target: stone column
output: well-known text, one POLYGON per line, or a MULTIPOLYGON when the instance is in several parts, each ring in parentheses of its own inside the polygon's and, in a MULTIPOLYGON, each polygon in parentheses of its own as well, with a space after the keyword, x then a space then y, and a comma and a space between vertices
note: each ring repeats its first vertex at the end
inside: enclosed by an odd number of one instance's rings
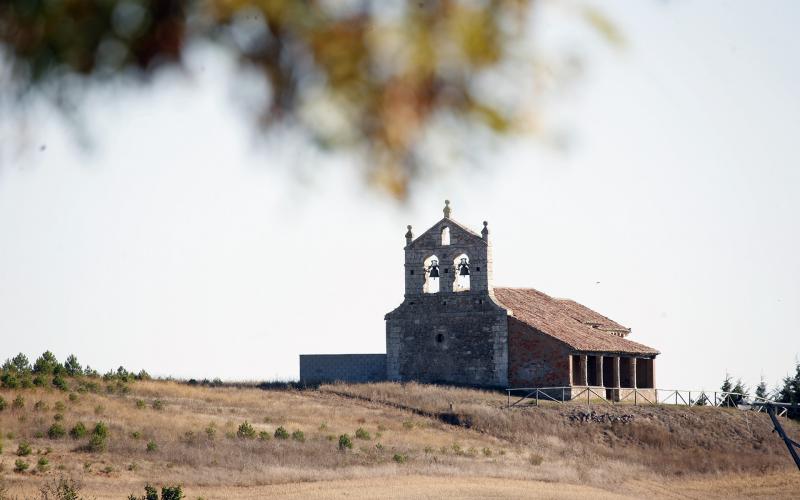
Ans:
POLYGON ((620 360, 619 356, 612 357, 612 376, 611 387, 618 388, 620 387, 620 360))
POLYGON ((595 377, 598 387, 604 387, 603 372, 603 357, 604 356, 600 355, 595 356, 596 360, 595 365, 595 377))
POLYGON ((637 365, 635 356, 630 358, 629 375, 632 389, 637 387, 636 372, 637 365))
POLYGON ((579 379, 577 385, 585 386, 588 385, 587 372, 588 374, 588 360, 587 355, 581 353, 579 364, 579 379))

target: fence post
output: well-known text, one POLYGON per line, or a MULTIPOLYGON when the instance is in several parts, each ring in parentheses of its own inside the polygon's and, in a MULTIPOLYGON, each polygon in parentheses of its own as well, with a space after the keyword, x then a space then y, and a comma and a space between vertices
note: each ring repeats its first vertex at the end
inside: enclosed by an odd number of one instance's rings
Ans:
POLYGON ((636 407, 637 403, 637 398, 638 392, 637 388, 633 388, 634 392, 634 404, 636 407))

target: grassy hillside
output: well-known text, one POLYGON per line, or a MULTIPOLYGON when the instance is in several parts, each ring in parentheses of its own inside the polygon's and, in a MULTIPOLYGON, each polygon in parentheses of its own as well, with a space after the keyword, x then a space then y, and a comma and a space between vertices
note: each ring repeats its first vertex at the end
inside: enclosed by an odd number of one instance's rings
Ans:
MULTIPOLYGON (((273 495, 302 498, 309 495, 370 497, 414 495, 438 499, 441 495, 582 497, 669 496, 678 475, 683 493, 706 497, 731 493, 731 480, 761 485, 768 498, 790 492, 798 476, 782 444, 772 433, 765 415, 706 408, 692 410, 660 407, 597 407, 605 422, 580 422, 586 406, 574 405, 505 410, 503 394, 411 384, 335 385, 306 390, 280 389, 264 390, 253 387, 205 387, 165 381, 103 382, 99 379, 67 379, 67 390, 44 388, 0 390, 6 408, 1 410, 0 497, 34 498, 41 485, 65 476, 81 482, 84 495, 97 498, 126 498, 130 493, 143 494, 143 485, 182 485, 187 498, 258 498, 273 495), (634 415, 628 423, 608 423, 609 415, 634 415), (100 421, 107 430, 105 438, 92 435, 100 421), (353 447, 340 446, 340 437, 347 434, 353 447), (70 431, 83 422, 87 434, 70 431), (15 471, 17 461, 28 465, 26 471, 15 471)), ((790 425, 788 430, 798 437, 798 426, 790 425)))

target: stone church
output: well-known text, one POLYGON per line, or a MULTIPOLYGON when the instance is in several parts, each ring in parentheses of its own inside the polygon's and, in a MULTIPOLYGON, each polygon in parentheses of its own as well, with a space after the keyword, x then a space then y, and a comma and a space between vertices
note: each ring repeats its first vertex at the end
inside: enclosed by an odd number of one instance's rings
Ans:
MULTIPOLYGON (((493 262, 487 221, 479 234, 452 219, 450 205, 446 200, 442 219, 415 239, 410 225, 405 236, 405 291, 403 303, 386 315, 386 354, 300 355, 300 380, 309 383, 337 380, 359 382, 381 380, 430 382, 485 387, 595 387, 607 390, 655 387, 655 359, 659 351, 628 339, 629 329, 572 300, 551 297, 532 288, 494 288, 492 278, 493 262)), ((619 397, 618 391, 607 396, 619 397)))

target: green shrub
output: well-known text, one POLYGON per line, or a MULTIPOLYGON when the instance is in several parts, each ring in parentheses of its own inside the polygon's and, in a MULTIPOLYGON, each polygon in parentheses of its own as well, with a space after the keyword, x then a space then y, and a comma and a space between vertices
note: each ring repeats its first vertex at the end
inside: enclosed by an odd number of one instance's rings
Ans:
POLYGON ((38 430, 34 433, 34 437, 38 439, 40 439, 44 437, 45 435, 44 431, 40 430, 38 430))
POLYGON ((369 432, 362 428, 358 428, 355 433, 355 437, 359 439, 366 440, 370 440, 371 438, 369 432))
POLYGON ((146 405, 145 401, 141 399, 137 399, 135 404, 137 409, 143 409, 147 406, 146 405))
POLYGON ((15 462, 15 466, 14 471, 20 473, 24 472, 25 471, 29 468, 29 466, 28 462, 21 459, 17 459, 15 462))
POLYGON ((39 411, 45 411, 49 409, 47 405, 44 401, 38 400, 34 405, 33 410, 38 412, 39 411))
POLYGON ((70 436, 74 439, 79 439, 83 438, 87 434, 87 430, 85 426, 82 422, 78 422, 71 428, 69 432, 70 436))
POLYGON ((41 498, 45 499, 68 500, 78 500, 83 498, 80 493, 81 487, 74 479, 61 477, 57 480, 53 480, 41 488, 41 498))
POLYGON ((137 440, 141 438, 141 432, 137 431, 133 431, 130 435, 132 439, 133 439, 137 440))
POLYGON ((70 402, 75 402, 78 400, 78 396, 75 392, 69 394, 68 398, 70 402))
POLYGON ((89 451, 98 453, 105 451, 106 447, 107 447, 106 438, 98 435, 93 434, 90 439, 88 443, 87 447, 89 451))
POLYGON ((44 377, 40 375, 36 375, 32 380, 32 384, 37 387, 44 387, 46 384, 45 379, 44 377))
POLYGON ((146 447, 146 451, 149 452, 153 452, 157 451, 158 447, 157 443, 155 441, 151 440, 147 443, 146 447))
POLYGON ((0 397, 0 411, 2 411, 6 409, 7 407, 7 403, 3 397, 1 395, 0 397))
POLYGON ((97 422, 92 432, 93 435, 103 437, 101 438, 106 438, 108 435, 108 428, 106 424, 102 422, 97 422))
POLYGON ((216 435, 216 430, 215 425, 211 424, 205 428, 205 432, 208 439, 213 441, 216 435))
POLYGON ((19 442, 18 448, 16 454, 19 456, 27 456, 29 455, 33 452, 29 443, 25 441, 24 441, 20 443, 19 442))
POLYGON ((488 457, 492 455, 492 452, 490 448, 486 447, 485 447, 481 450, 485 457, 486 456, 488 457))
POLYGON ((56 375, 52 380, 52 385, 60 390, 64 391, 68 391, 69 389, 68 385, 65 379, 59 375, 56 375))
POLYGON ((270 440, 271 439, 271 435, 266 431, 263 431, 259 432, 259 440, 264 441, 270 440))
POLYGON ((102 422, 98 422, 95 426, 88 444, 88 449, 93 452, 101 452, 106 450, 107 446, 108 427, 102 422))
POLYGON ((40 472, 45 472, 49 467, 49 463, 48 459, 44 457, 40 457, 37 462, 37 470, 40 472))
POLYGON ((399 454, 394 454, 393 459, 396 462, 401 464, 406 462, 408 458, 407 455, 400 454, 398 453, 399 454))
POLYGON ((47 432, 48 437, 51 439, 58 439, 62 438, 66 435, 66 431, 63 426, 57 423, 53 423, 50 427, 47 432))
POLYGON ((59 412, 62 412, 66 410, 66 405, 61 401, 57 401, 54 405, 54 409, 59 412))
POLYGON ((543 461, 543 457, 540 455, 533 453, 532 453, 529 458, 529 463, 534 466, 540 466, 543 461))
POLYGON ((62 421, 64 417, 63 414, 59 413, 55 413, 53 417, 55 421, 62 421))
POLYGON ((414 425, 415 424, 411 421, 404 421, 403 424, 403 428, 407 430, 413 429, 414 425))
POLYGON ((257 433, 253 426, 246 421, 238 427, 237 433, 237 437, 244 439, 253 439, 256 437, 257 433))
POLYGON ((273 436, 277 439, 287 439, 291 436, 289 434, 283 426, 279 426, 275 431, 273 436))
POLYGON ((338 446, 339 450, 343 451, 347 449, 352 449, 353 445, 351 438, 346 434, 344 434, 339 436, 338 446))
POLYGON ((185 498, 183 494, 181 486, 169 486, 171 487, 164 486, 161 490, 161 500, 180 500, 185 498))
POLYGON ((159 399, 155 399, 152 404, 152 408, 159 411, 164 409, 165 405, 164 401, 159 399))
POLYGON ((94 409, 94 413, 97 415, 102 415, 105 411, 105 407, 102 405, 96 405, 94 409))
POLYGON ((301 430, 295 430, 292 434, 292 439, 296 441, 303 442, 305 441, 305 437, 303 431, 301 430))

